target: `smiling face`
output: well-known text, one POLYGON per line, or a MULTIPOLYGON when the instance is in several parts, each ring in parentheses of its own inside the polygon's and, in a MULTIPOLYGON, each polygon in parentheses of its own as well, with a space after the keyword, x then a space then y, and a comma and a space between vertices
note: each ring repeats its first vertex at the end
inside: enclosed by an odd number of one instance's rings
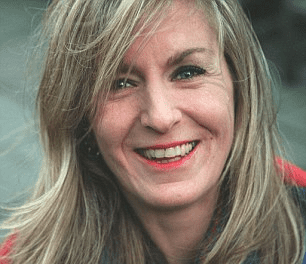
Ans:
POLYGON ((99 109, 97 117, 94 121, 94 130, 101 153, 106 163, 117 178, 125 195, 133 206, 144 205, 154 207, 186 206, 204 199, 215 199, 218 189, 217 185, 233 142, 234 122, 234 105, 232 80, 223 55, 219 53, 219 48, 214 30, 209 24, 203 13, 194 10, 191 14, 189 7, 178 0, 169 14, 155 33, 144 45, 144 37, 137 38, 124 57, 123 65, 110 97, 105 106, 99 109), (132 66, 131 71, 128 75, 126 70, 132 66))

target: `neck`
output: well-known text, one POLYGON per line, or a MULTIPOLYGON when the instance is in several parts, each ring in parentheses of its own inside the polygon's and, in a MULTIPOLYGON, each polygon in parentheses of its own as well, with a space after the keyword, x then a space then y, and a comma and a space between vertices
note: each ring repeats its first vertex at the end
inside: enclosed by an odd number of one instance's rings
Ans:
POLYGON ((191 205, 171 210, 156 210, 144 206, 140 209, 139 208, 134 208, 141 221, 151 238, 163 253, 170 264, 189 263, 191 259, 194 259, 197 253, 197 248, 209 226, 217 201, 217 193, 209 199, 204 199, 200 202, 195 203, 191 205))

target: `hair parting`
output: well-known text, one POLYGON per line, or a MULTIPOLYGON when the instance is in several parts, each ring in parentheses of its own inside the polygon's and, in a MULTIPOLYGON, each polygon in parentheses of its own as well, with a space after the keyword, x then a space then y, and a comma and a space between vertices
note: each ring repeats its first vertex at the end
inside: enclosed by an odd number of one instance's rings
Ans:
MULTIPOLYGON (((13 264, 98 263, 145 263, 152 254, 142 227, 124 199, 115 177, 101 157, 98 162, 90 160, 82 148, 85 139, 92 134, 91 122, 97 117, 98 102, 107 100, 126 52, 138 36, 144 37, 143 44, 158 30, 173 1, 164 0, 53 0, 45 12, 39 47, 45 51, 42 74, 37 97, 37 110, 44 156, 41 172, 30 199, 22 207, 7 209, 14 214, 2 224, 2 229, 11 229, 17 239, 10 257, 13 264)), ((221 206, 229 206, 228 220, 221 235, 208 252, 203 252, 200 264, 225 263, 242 263, 251 252, 259 252, 261 264, 278 264, 301 263, 304 251, 304 230, 300 213, 290 195, 290 191, 283 183, 284 175, 275 164, 276 156, 282 153, 281 142, 276 125, 276 115, 271 92, 274 82, 261 48, 250 23, 236 0, 197 0, 191 1, 185 1, 203 11, 203 15, 207 16, 217 35, 221 53, 225 56, 233 79, 235 96, 235 133, 234 142, 220 179, 220 189, 226 184, 230 199, 219 201, 221 206)))

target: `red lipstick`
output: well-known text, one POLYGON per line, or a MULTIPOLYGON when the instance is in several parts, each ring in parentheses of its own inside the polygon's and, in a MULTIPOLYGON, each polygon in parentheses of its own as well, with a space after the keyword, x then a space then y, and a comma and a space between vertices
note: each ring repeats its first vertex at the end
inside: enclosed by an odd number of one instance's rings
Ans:
MULTIPOLYGON (((174 158, 163 158, 149 159, 139 154, 139 155, 143 161, 147 163, 147 164, 156 168, 159 170, 166 170, 175 169, 180 167, 183 165, 192 157, 196 150, 199 142, 197 140, 195 146, 187 155, 183 156, 182 157, 177 156, 174 158), (165 163, 162 163, 162 161, 168 161, 173 159, 177 159, 179 157, 179 159, 165 163)), ((174 147, 188 143, 192 142, 194 141, 182 141, 178 142, 174 142, 169 144, 162 144, 156 145, 146 148, 147 149, 158 149, 174 147)))
POLYGON ((178 141, 166 144, 160 144, 152 146, 147 147, 144 149, 154 149, 152 150, 159 149, 165 149, 178 146, 189 143, 193 142, 194 141, 189 141, 185 140, 187 141, 178 141))

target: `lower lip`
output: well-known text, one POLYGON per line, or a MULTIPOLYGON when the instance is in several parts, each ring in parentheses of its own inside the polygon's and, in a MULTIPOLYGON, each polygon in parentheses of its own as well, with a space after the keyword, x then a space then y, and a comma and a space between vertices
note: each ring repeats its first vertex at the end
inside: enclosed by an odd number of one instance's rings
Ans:
POLYGON ((187 155, 176 161, 165 163, 160 163, 153 160, 151 160, 147 159, 140 155, 139 155, 145 162, 151 166, 153 166, 158 169, 163 170, 175 169, 180 167, 184 165, 193 155, 199 144, 197 144, 193 150, 187 155))

